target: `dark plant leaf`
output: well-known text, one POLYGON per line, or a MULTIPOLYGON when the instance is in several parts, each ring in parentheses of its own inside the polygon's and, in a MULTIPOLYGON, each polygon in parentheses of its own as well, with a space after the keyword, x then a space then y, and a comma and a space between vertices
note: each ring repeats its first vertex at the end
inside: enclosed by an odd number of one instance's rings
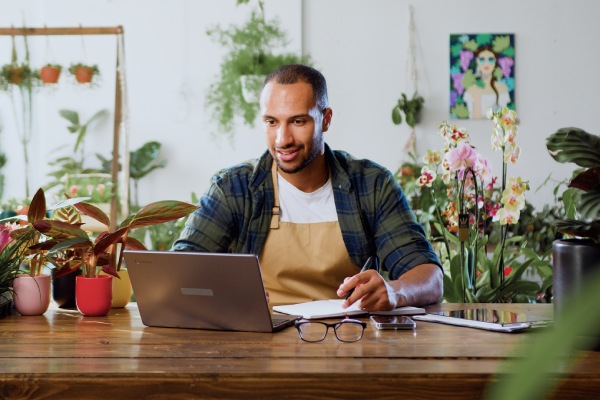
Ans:
POLYGON ((140 250, 147 250, 146 246, 136 239, 132 237, 128 236, 126 240, 126 247, 127 249, 140 250))
POLYGON ((595 167, 586 170, 578 175, 570 181, 569 187, 577 188, 587 192, 596 189, 600 189, 600 167, 595 167))
POLYGON ((97 256, 105 251, 108 247, 121 241, 127 233, 130 228, 128 227, 124 227, 114 232, 104 236, 101 240, 97 241, 94 248, 94 254, 97 256))
POLYGON ((569 127, 562 128, 547 138, 546 145, 551 156, 557 161, 563 163, 572 162, 582 167, 600 167, 600 137, 589 133, 579 128, 569 127))
POLYGON ((74 205, 82 214, 86 215, 103 224, 107 226, 107 229, 110 225, 110 221, 108 216, 102 210, 95 206, 89 203, 82 202, 74 204, 74 205))
POLYGON ((36 193, 33 198, 29 207, 27 217, 29 223, 33 223, 44 219, 46 214, 46 204, 44 191, 40 188, 36 193))
POLYGON ((108 265, 102 265, 102 271, 107 274, 117 278, 120 279, 120 277, 117 271, 113 268, 108 265))
POLYGON ((589 223, 581 221, 575 220, 569 219, 571 220, 556 220, 554 223, 558 231, 570 235, 582 237, 586 237, 594 240, 598 243, 600 243, 600 222, 596 221, 589 223))

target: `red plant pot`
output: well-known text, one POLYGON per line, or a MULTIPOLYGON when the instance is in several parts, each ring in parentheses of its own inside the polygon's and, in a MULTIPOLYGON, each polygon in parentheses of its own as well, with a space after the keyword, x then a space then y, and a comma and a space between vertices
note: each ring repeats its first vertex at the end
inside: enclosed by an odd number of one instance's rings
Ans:
POLYGON ((112 298, 112 276, 101 275, 95 278, 88 278, 81 276, 77 276, 76 281, 76 301, 77 307, 82 314, 86 316, 106 316, 111 308, 112 298))
POLYGON ((40 69, 40 78, 44 84, 54 84, 58 82, 61 71, 61 70, 55 67, 49 66, 45 66, 40 69))
POLYGON ((94 71, 92 68, 84 67, 77 67, 75 70, 75 77, 78 83, 89 83, 93 80, 94 71))

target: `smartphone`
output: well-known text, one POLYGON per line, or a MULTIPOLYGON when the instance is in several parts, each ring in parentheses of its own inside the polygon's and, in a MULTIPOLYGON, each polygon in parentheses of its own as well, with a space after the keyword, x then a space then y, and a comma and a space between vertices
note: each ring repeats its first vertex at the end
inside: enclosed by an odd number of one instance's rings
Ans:
POLYGON ((375 315, 370 317, 372 324, 378 329, 415 329, 416 325, 414 321, 410 318, 406 316, 379 316, 375 315))

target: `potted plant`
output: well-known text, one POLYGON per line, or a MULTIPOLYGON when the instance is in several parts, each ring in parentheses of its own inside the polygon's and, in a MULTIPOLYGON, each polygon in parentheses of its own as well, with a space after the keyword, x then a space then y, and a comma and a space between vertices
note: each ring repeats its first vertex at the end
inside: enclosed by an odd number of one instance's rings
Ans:
POLYGON ((420 112, 424 102, 424 98, 420 96, 415 92, 410 100, 405 93, 402 93, 400 98, 392 110, 392 121, 395 125, 399 125, 403 122, 402 114, 404 114, 406 123, 412 128, 414 128, 419 119, 420 112))
POLYGON ((39 76, 43 84, 57 84, 62 70, 62 66, 55 64, 47 64, 40 68, 39 76))
POLYGON ((404 114, 404 119, 410 128, 409 138, 405 146, 404 150, 406 154, 416 153, 416 142, 415 127, 419 119, 421 110, 424 102, 424 98, 420 96, 415 92, 410 100, 405 93, 402 93, 400 98, 392 110, 392 121, 395 125, 399 125, 403 122, 402 114, 404 114))
POLYGON ((69 68, 69 72, 73 75, 78 83, 91 83, 94 77, 100 75, 99 69, 97 65, 89 65, 81 63, 72 64, 69 68))
MULTIPOLYGON (((80 263, 66 263, 67 269, 82 267, 83 275, 77 278, 76 289, 77 306, 84 315, 106 315, 111 306, 112 288, 109 284, 113 276, 119 278, 120 273, 126 273, 121 267, 124 248, 145 249, 143 244, 129 236, 129 231, 136 228, 154 225, 184 217, 195 211, 198 207, 184 202, 167 200, 152 203, 142 208, 136 213, 125 219, 113 233, 107 230, 99 234, 94 238, 90 237, 81 224, 50 220, 42 220, 34 223, 34 228, 57 242, 49 251, 50 255, 63 250, 72 250, 74 254, 73 259, 80 263), (101 270, 108 275, 101 275, 101 270)), ((108 217, 103 211, 91 204, 83 202, 72 204, 80 213, 88 216, 109 227, 110 221, 108 217)))
MULTIPOLYGON (((206 98, 206 106, 209 110, 221 133, 233 137, 235 117, 239 115, 243 117, 244 123, 249 126, 253 126, 257 114, 259 110, 258 97, 265 76, 281 65, 296 63, 310 63, 310 57, 291 54, 276 54, 271 50, 284 47, 287 43, 286 33, 281 29, 277 20, 266 20, 264 14, 264 2, 259 0, 259 10, 253 10, 248 20, 241 26, 231 26, 225 29, 218 26, 208 30, 207 34, 212 37, 220 44, 228 49, 220 68, 220 75, 217 81, 210 85, 206 98)), ((248 0, 238 0, 238 5, 248 3, 248 0)))
MULTIPOLYGON (((11 237, 22 249, 21 259, 26 267, 13 281, 13 288, 15 308, 21 315, 41 315, 47 310, 50 300, 50 292, 51 282, 50 275, 44 273, 44 266, 51 261, 48 257, 48 249, 57 243, 48 239, 34 228, 33 224, 46 218, 47 210, 44 192, 40 189, 35 194, 25 214, 19 214, 9 220, 24 220, 24 225, 20 225, 9 233, 11 237)), ((56 205, 54 209, 60 209, 69 205, 71 201, 56 205)))
POLYGON ((589 133, 581 129, 569 127, 560 129, 548 137, 546 145, 551 156, 560 163, 574 163, 582 169, 576 170, 567 190, 563 193, 562 198, 567 219, 555 221, 557 229, 571 238, 553 241, 553 273, 554 277, 553 290, 555 311, 558 315, 564 303, 571 294, 578 290, 589 275, 600 268, 600 137, 589 133))

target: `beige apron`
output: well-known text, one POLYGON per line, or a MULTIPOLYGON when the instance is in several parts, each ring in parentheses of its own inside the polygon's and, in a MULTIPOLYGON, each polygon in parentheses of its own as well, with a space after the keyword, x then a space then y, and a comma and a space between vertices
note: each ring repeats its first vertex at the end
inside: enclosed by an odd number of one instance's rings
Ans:
POLYGON ((353 275, 359 272, 358 267, 351 262, 342 235, 338 221, 315 223, 302 223, 280 222, 279 217, 279 201, 276 163, 273 162, 272 173, 274 189, 274 206, 270 229, 262 252, 259 258, 264 285, 270 296, 270 305, 288 304, 323 299, 337 299, 336 290, 345 278, 353 275))

